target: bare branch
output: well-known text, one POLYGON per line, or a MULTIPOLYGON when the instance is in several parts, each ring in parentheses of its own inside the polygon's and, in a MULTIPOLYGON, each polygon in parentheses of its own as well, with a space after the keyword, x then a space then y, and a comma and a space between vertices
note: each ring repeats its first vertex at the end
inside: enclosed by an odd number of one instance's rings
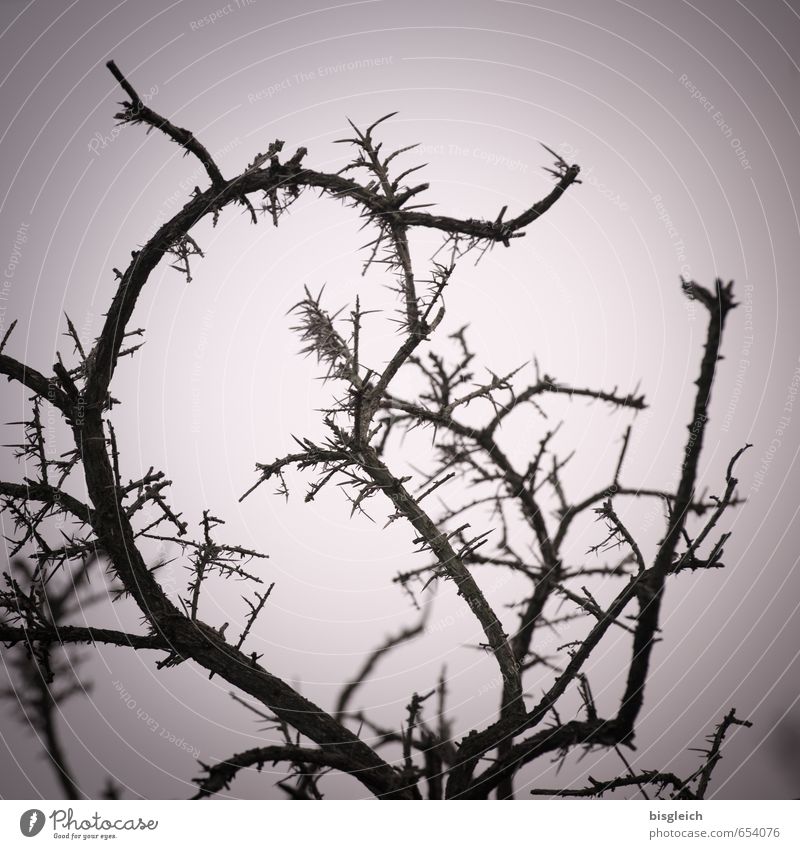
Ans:
POLYGON ((163 637, 156 635, 140 635, 102 628, 64 625, 56 626, 41 626, 29 628, 8 626, 0 622, 0 642, 8 644, 32 644, 36 643, 45 645, 56 644, 94 644, 99 643, 127 647, 135 649, 171 650, 175 648, 163 637))
POLYGON ((115 116, 123 123, 143 123, 162 132, 186 150, 196 156, 205 168, 214 187, 220 187, 224 182, 221 172, 206 148, 187 130, 176 126, 144 104, 113 60, 106 63, 108 68, 131 100, 123 103, 124 110, 115 116))
POLYGON ((211 766, 199 762, 206 775, 192 780, 200 787, 193 799, 206 798, 229 789, 232 781, 241 770, 254 767, 259 771, 267 764, 276 764, 282 761, 291 763, 302 770, 311 766, 329 767, 351 773, 353 767, 348 758, 342 754, 333 750, 314 749, 298 746, 276 745, 251 749, 234 755, 227 760, 211 766))

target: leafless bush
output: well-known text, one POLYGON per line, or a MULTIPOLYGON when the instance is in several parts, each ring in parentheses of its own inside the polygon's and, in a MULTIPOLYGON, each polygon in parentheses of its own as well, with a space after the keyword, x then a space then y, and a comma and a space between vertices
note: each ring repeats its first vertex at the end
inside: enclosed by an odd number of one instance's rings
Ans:
MULTIPOLYGON (((517 371, 482 378, 465 328, 449 339, 458 352, 452 360, 436 349, 447 287, 454 284, 458 261, 520 237, 579 180, 579 168, 551 151, 553 190, 516 217, 458 218, 432 214, 419 199, 428 186, 411 182, 417 168, 398 165, 410 148, 386 152, 375 134, 386 117, 340 141, 354 152, 349 164, 336 174, 306 168, 304 148, 281 160, 283 142, 275 141, 240 174, 228 180, 197 138, 147 107, 113 62, 108 65, 127 96, 117 119, 164 133, 202 163, 209 181, 136 252, 119 278, 102 330, 89 348, 67 320, 74 351, 46 374, 0 351, 0 372, 31 390, 30 414, 15 450, 33 476, 0 484, 3 508, 13 524, 12 563, 0 595, 0 634, 15 668, 15 694, 37 718, 66 796, 80 792, 59 741, 53 707, 81 687, 69 674, 76 645, 105 643, 158 653, 158 669, 190 661, 219 676, 281 735, 283 742, 235 754, 221 763, 202 765, 197 797, 209 796, 229 787, 240 770, 274 762, 289 765, 281 787, 293 798, 319 798, 321 777, 333 770, 351 774, 375 796, 397 798, 460 798, 511 797, 515 772, 535 759, 576 749, 617 749, 632 745, 642 703, 667 580, 685 570, 720 568, 727 534, 712 535, 727 509, 737 503, 734 455, 719 496, 697 497, 698 464, 707 427, 709 402, 726 319, 734 305, 732 284, 718 280, 709 288, 682 280, 683 291, 707 312, 707 326, 688 437, 673 491, 659 491, 621 482, 632 429, 627 426, 609 485, 576 500, 566 493, 561 472, 568 459, 553 448, 555 431, 546 419, 523 467, 513 464, 500 439, 506 420, 522 410, 542 412, 549 395, 570 395, 633 412, 646 407, 639 393, 567 385, 538 370, 528 386, 517 371), (191 266, 204 254, 190 232, 204 217, 216 220, 228 206, 243 206, 255 225, 264 217, 276 225, 301 194, 311 189, 355 209, 370 234, 365 265, 381 264, 392 279, 398 302, 396 348, 384 366, 368 365, 361 353, 365 311, 358 299, 347 312, 331 313, 322 296, 308 291, 292 312, 304 352, 315 356, 333 390, 322 440, 300 438, 295 452, 257 466, 257 477, 245 498, 271 480, 287 496, 289 468, 311 473, 308 501, 329 483, 337 483, 355 511, 389 509, 388 521, 409 522, 425 564, 396 578, 415 598, 435 581, 451 584, 483 632, 483 647, 497 663, 502 692, 494 722, 456 740, 447 717, 445 676, 433 690, 410 693, 407 715, 386 729, 352 707, 355 694, 385 655, 428 627, 426 614, 371 652, 328 711, 312 703, 269 670, 247 644, 273 589, 263 580, 258 551, 220 541, 221 520, 205 510, 197 538, 169 498, 170 481, 156 469, 128 481, 112 423, 116 402, 109 391, 120 357, 135 355, 145 330, 129 327, 139 294, 163 259, 191 280, 191 266), (601 717, 593 698, 587 661, 609 632, 620 627, 631 635, 627 682, 615 713, 601 717), (145 626, 141 635, 68 623, 71 613, 93 601, 86 575, 99 564, 108 569, 106 590, 135 601, 145 626), (209 581, 232 577, 253 585, 240 631, 231 633, 200 620, 200 603, 209 581), (474 575, 483 565, 521 575, 528 584, 513 633, 507 634, 474 575), (633 529, 623 524, 617 504, 625 499, 658 499, 665 507, 665 530, 654 557, 646 560, 633 529), (616 562, 566 565, 561 551, 576 518, 593 512, 606 529, 594 552, 620 550, 616 562), (146 539, 177 544, 190 576, 177 605, 159 582, 159 570, 142 553, 146 539), (396 437, 417 428, 430 428, 433 448, 428 468, 412 477, 394 471, 391 448, 396 437), (54 407, 74 436, 74 448, 56 460, 48 458, 42 408, 54 407), (443 242, 423 277, 416 272, 408 235, 416 227, 440 232, 443 242), (577 620, 587 622, 582 638, 542 655, 536 636, 577 620), (552 678, 544 694, 529 707, 525 676, 534 667, 547 669, 552 678), (422 389, 412 398, 398 395, 395 378, 403 369, 421 377, 422 389), (603 603, 588 590, 588 578, 609 575, 617 594, 603 603), (558 709, 563 697, 579 694, 581 717, 562 722, 558 709), (513 543, 508 525, 522 522, 529 541, 523 551, 513 543), (78 476, 84 477, 88 503, 72 496, 78 476), (483 416, 480 426, 465 417, 466 408, 483 416)), ((703 798, 729 727, 745 723, 731 710, 719 723, 695 772, 683 778, 657 769, 592 780, 586 788, 534 789, 536 795, 598 796, 627 788, 659 796, 703 798)))

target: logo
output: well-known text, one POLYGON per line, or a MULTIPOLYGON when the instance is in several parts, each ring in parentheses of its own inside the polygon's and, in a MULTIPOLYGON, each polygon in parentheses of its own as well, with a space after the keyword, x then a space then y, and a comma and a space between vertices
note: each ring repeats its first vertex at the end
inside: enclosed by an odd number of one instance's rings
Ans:
POLYGON ((24 836, 31 837, 38 835, 41 831, 45 824, 45 815, 41 810, 35 809, 31 809, 24 812, 20 818, 20 831, 24 836))
POLYGON ((43 811, 34 808, 26 811, 21 815, 19 823, 21 833, 27 837, 34 837, 43 830, 47 819, 51 819, 54 836, 58 838, 98 838, 98 831, 104 840, 117 835, 112 832, 145 831, 157 830, 159 823, 156 819, 145 820, 140 817, 134 818, 109 820, 104 818, 96 811, 82 819, 76 819, 74 809, 55 809, 46 817, 43 811), (82 836, 79 832, 88 832, 82 836))

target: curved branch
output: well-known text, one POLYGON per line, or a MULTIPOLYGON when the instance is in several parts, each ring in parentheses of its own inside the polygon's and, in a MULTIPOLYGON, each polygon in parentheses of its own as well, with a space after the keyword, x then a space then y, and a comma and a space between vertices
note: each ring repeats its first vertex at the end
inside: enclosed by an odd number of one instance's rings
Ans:
MULTIPOLYGON (((577 178, 580 170, 577 164, 566 168, 552 191, 516 218, 504 223, 499 220, 460 219, 401 208, 415 190, 387 197, 379 191, 337 174, 328 174, 301 168, 301 156, 297 155, 285 163, 279 163, 277 155, 269 157, 269 168, 251 167, 232 180, 224 180, 205 149, 188 131, 176 127, 146 107, 114 63, 109 61, 108 66, 133 102, 122 116, 124 120, 139 120, 160 129, 199 158, 211 176, 212 188, 199 194, 157 232, 141 251, 135 252, 133 260, 124 274, 93 353, 89 358, 93 366, 87 383, 86 400, 89 405, 102 404, 116 365, 126 328, 139 294, 149 275, 169 248, 207 214, 217 214, 230 203, 241 202, 243 197, 253 192, 262 192, 273 199, 278 191, 296 191, 304 187, 320 189, 338 199, 350 201, 361 207, 368 217, 379 220, 388 216, 400 228, 420 226, 442 230, 450 235, 458 234, 495 242, 507 242, 509 237, 521 235, 520 229, 545 214, 577 178)), ((279 150, 283 143, 276 143, 272 149, 279 150)))
MULTIPOLYGON (((115 492, 114 477, 106 447, 101 415, 129 321, 143 286, 166 252, 203 218, 257 190, 273 196, 276 192, 314 186, 340 199, 358 203, 370 217, 391 213, 403 226, 427 226, 496 241, 506 241, 510 231, 531 222, 549 208, 578 175, 576 166, 563 176, 553 192, 514 221, 502 226, 490 222, 460 221, 399 208, 409 194, 389 200, 350 179, 301 169, 298 157, 281 165, 275 155, 266 169, 250 168, 231 182, 212 177, 212 188, 195 196, 170 221, 166 222, 134 257, 121 279, 96 345, 87 359, 85 397, 86 411, 78 435, 90 497, 95 507, 93 525, 99 541, 112 560, 115 570, 157 633, 185 649, 194 660, 265 703, 282 718, 316 742, 346 747, 351 769, 360 772, 360 779, 379 796, 399 792, 396 773, 370 749, 331 717, 229 645, 212 629, 188 621, 166 596, 138 552, 131 523, 111 493, 115 492)), ((472 604, 479 609, 493 649, 501 651, 506 639, 498 621, 486 604, 468 571, 460 563, 460 589, 467 589, 472 604)), ((123 115, 126 120, 146 120, 191 150, 190 141, 158 116, 151 115, 117 69, 116 75, 132 100, 135 113, 123 115)), ((505 664, 506 677, 519 676, 510 653, 505 664)))
POLYGON ((148 568, 137 546, 131 521, 117 500, 114 473, 107 449, 101 414, 97 408, 87 408, 85 419, 79 435, 88 491, 95 508, 93 526, 100 545, 110 558, 116 573, 149 622, 153 631, 179 650, 170 654, 169 663, 190 658, 264 704, 282 719, 313 741, 324 745, 348 758, 351 768, 370 791, 379 796, 403 795, 396 772, 367 745, 322 709, 298 693, 288 684, 259 665, 254 657, 248 656, 228 643, 222 634, 199 621, 192 621, 176 608, 148 568))
POLYGON ((213 766, 209 766, 201 763, 201 767, 208 772, 206 776, 192 780, 200 787, 193 799, 203 799, 230 788, 230 784, 241 770, 254 767, 260 770, 267 763, 289 762, 297 766, 310 765, 317 767, 328 767, 350 773, 353 773, 352 762, 339 752, 288 745, 275 745, 251 749, 234 755, 230 758, 213 766))
POLYGON ((119 69, 113 60, 106 63, 109 69, 122 88, 131 99, 130 103, 124 103, 125 111, 116 115, 122 122, 135 123, 141 122, 161 131, 187 151, 195 155, 204 167, 208 174, 213 186, 221 186, 224 182, 224 178, 209 152, 194 136, 191 132, 175 125, 145 105, 137 93, 119 69))

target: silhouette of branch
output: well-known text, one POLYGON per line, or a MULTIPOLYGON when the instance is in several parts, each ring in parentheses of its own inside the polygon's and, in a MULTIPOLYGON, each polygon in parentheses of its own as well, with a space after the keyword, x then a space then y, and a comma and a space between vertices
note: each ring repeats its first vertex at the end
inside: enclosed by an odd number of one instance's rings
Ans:
POLYGON ((651 785, 658 787, 657 798, 662 798, 661 794, 669 788, 671 799, 689 799, 700 800, 705 798, 712 773, 721 758, 720 750, 726 735, 731 727, 735 725, 751 727, 753 723, 735 718, 735 711, 733 708, 719 724, 710 738, 710 749, 702 750, 704 757, 704 763, 687 778, 680 778, 673 773, 651 770, 603 781, 599 781, 589 776, 589 787, 575 789, 559 789, 555 790, 539 788, 530 790, 531 795, 555 798, 580 797, 600 798, 607 793, 621 789, 651 785))
POLYGON ((596 780, 592 776, 588 776, 589 786, 584 788, 568 789, 553 789, 535 788, 530 791, 531 795, 552 798, 578 798, 582 797, 601 798, 606 794, 623 788, 638 787, 642 785, 653 785, 658 787, 659 793, 655 798, 661 798, 660 793, 670 786, 674 791, 669 797, 675 799, 692 799, 697 798, 684 788, 685 781, 670 772, 647 771, 603 781, 596 780))
POLYGON ((106 63, 108 68, 130 99, 122 104, 123 111, 114 116, 122 123, 143 123, 162 132, 187 151, 195 155, 205 168, 214 186, 221 186, 224 182, 221 172, 206 148, 198 141, 191 132, 176 126, 144 104, 113 60, 106 63))
POLYGON ((683 280, 683 289, 710 313, 687 442, 674 492, 620 483, 632 432, 627 425, 608 488, 574 500, 565 469, 575 453, 562 450, 558 424, 536 432, 521 463, 503 440, 511 414, 547 417, 550 395, 583 398, 634 414, 647 406, 638 389, 574 387, 539 372, 525 385, 520 368, 479 369, 464 326, 449 337, 455 360, 430 347, 445 318, 445 295, 455 280, 457 261, 469 250, 485 251, 519 236, 579 181, 579 169, 551 150, 553 189, 515 217, 461 218, 432 214, 419 198, 430 186, 410 180, 422 165, 398 168, 398 159, 415 146, 385 151, 377 133, 393 113, 339 141, 350 146, 353 158, 336 174, 305 168, 306 148, 283 159, 284 142, 277 138, 238 175, 228 180, 198 138, 148 107, 113 61, 107 65, 127 97, 116 119, 160 131, 201 162, 210 180, 140 247, 117 277, 116 289, 98 337, 88 345, 65 315, 70 354, 57 360, 49 377, 4 354, 13 324, 0 343, 0 372, 34 392, 21 443, 11 447, 32 475, 19 483, 0 482, 0 503, 14 525, 13 553, 32 550, 33 565, 8 572, 0 596, 0 641, 12 648, 32 694, 39 692, 38 713, 66 795, 80 793, 61 752, 51 709, 73 690, 54 690, 61 653, 82 643, 161 651, 158 669, 190 661, 232 685, 235 697, 281 733, 284 743, 247 750, 204 770, 195 799, 227 791, 240 770, 283 761, 290 772, 276 784, 291 798, 322 799, 323 777, 332 769, 352 775, 377 797, 419 799, 424 779, 429 798, 513 798, 515 773, 528 762, 553 751, 563 758, 576 746, 616 748, 629 773, 576 790, 535 791, 539 794, 593 796, 627 788, 652 786, 681 798, 704 798, 728 728, 747 724, 729 712, 711 739, 702 764, 684 783, 666 771, 635 772, 618 747, 631 744, 644 697, 666 578, 687 569, 720 568, 727 532, 711 544, 710 535, 728 508, 739 503, 733 469, 744 448, 731 459, 721 497, 696 495, 698 468, 726 315, 733 306, 732 285, 717 280, 713 291, 683 280), (353 209, 370 233, 363 270, 382 265, 398 298, 395 341, 380 367, 368 364, 363 302, 332 312, 308 288, 292 310, 304 354, 314 356, 337 393, 322 414, 323 438, 295 437, 298 449, 256 467, 257 479, 242 497, 274 478, 278 493, 288 497, 289 469, 313 473, 306 502, 333 481, 351 504, 351 514, 366 512, 382 494, 393 509, 386 523, 405 520, 427 565, 405 570, 396 578, 414 600, 415 582, 451 581, 478 623, 499 671, 503 689, 495 719, 454 743, 445 709, 446 683, 413 691, 405 716, 389 729, 350 707, 359 688, 388 654, 426 630, 429 609, 368 653, 329 714, 243 650, 275 585, 244 599, 246 608, 237 638, 200 619, 210 578, 266 582, 249 564, 267 557, 253 548, 217 540, 222 519, 204 509, 197 540, 167 494, 172 482, 152 468, 123 484, 124 461, 111 419, 117 403, 109 390, 120 358, 137 354, 145 330, 128 328, 140 295, 162 259, 191 282, 193 267, 204 255, 191 231, 206 218, 215 226, 226 207, 243 205, 254 224, 264 217, 277 227, 285 213, 308 188, 353 209), (109 565, 116 597, 132 598, 143 618, 145 634, 63 623, 75 595, 57 587, 59 569, 82 580, 97 556, 109 565), (625 691, 615 716, 601 719, 584 667, 614 625, 633 635, 625 691), (562 547, 575 519, 592 508, 606 524, 607 536, 590 551, 624 548, 618 564, 563 563, 562 547), (660 498, 668 511, 668 526, 651 564, 616 504, 618 498, 660 498), (501 568, 530 583, 508 607, 518 619, 510 635, 472 572, 477 565, 501 568), (419 428, 432 431, 432 467, 400 475, 392 458, 394 439, 419 428), (149 566, 143 552, 150 540, 175 547, 188 572, 185 591, 172 597, 159 582, 159 563, 149 566), (441 232, 448 258, 419 275, 411 246, 415 227, 441 232), (74 439, 74 448, 53 460, 47 441, 44 401, 59 410, 74 439), (590 623, 585 635, 550 652, 537 644, 542 628, 555 633, 577 617, 590 623), (531 710, 526 705, 525 673, 537 665, 553 675, 531 710), (570 581, 592 575, 620 577, 610 601, 570 581), (583 718, 562 722, 557 710, 567 692, 577 693, 583 718), (87 503, 67 492, 66 480, 79 467, 86 485, 87 503), (419 393, 399 397, 400 373, 423 382, 419 393), (423 718, 423 705, 438 693, 438 725, 423 718), (357 720, 376 737, 369 742, 347 727, 357 720), (691 513, 705 520, 694 538, 686 524, 691 513), (639 609, 632 623, 621 618, 634 599, 639 609), (399 756, 395 765, 378 755, 386 746, 399 756), (463 485, 456 504, 450 498, 455 484, 463 485), (555 605, 571 602, 565 614, 555 605))
POLYGON ((105 628, 63 625, 57 626, 12 627, 0 622, 0 641, 9 645, 16 644, 64 645, 69 643, 78 644, 104 644, 129 647, 134 649, 169 650, 173 648, 162 636, 132 634, 105 628))
MULTIPOLYGON (((735 307, 732 282, 725 284, 717 278, 714 293, 697 284, 682 281, 683 291, 698 299, 709 311, 705 346, 699 373, 691 421, 687 428, 689 432, 674 502, 672 506, 669 526, 655 558, 652 569, 647 572, 648 578, 637 587, 639 609, 626 688, 617 718, 628 735, 632 735, 634 723, 642 706, 650 659, 658 624, 665 579, 675 568, 675 551, 684 530, 696 486, 698 464, 708 419, 708 410, 725 321, 730 310, 735 307)), ((741 451, 735 455, 727 472, 730 477, 733 462, 740 456, 741 451)), ((711 518, 715 524, 722 511, 711 518)))
POLYGON ((301 773, 311 767, 328 767, 346 772, 352 771, 353 767, 350 759, 340 752, 287 745, 275 745, 251 749, 234 755, 230 758, 212 766, 199 762, 206 775, 192 780, 199 788, 193 799, 207 798, 230 788, 231 783, 240 771, 244 769, 255 768, 259 771, 268 764, 276 764, 282 761, 287 762, 298 767, 301 773))

